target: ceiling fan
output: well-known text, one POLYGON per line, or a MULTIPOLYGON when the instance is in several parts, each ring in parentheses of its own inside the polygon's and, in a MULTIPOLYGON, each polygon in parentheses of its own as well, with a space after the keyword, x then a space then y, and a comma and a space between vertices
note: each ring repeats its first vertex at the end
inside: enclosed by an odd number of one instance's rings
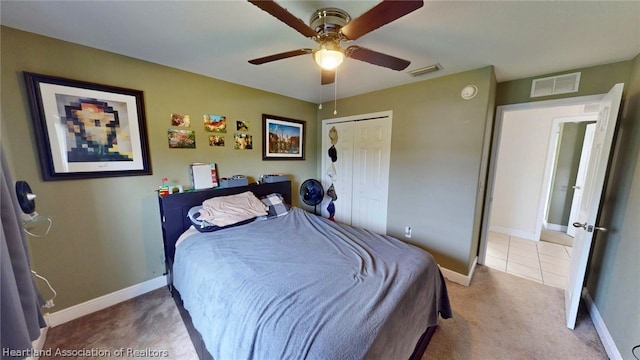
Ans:
POLYGON ((423 0, 406 0, 402 1, 384 0, 357 18, 353 19, 343 10, 336 8, 323 8, 314 12, 308 25, 272 0, 247 0, 305 36, 317 42, 319 46, 314 49, 306 48, 289 51, 249 60, 251 64, 257 65, 302 55, 313 54, 314 59, 321 68, 321 85, 330 84, 335 81, 335 70, 342 62, 345 56, 357 60, 399 71, 403 70, 411 63, 406 60, 355 45, 342 49, 341 42, 353 41, 374 30, 414 11, 423 6, 423 0))

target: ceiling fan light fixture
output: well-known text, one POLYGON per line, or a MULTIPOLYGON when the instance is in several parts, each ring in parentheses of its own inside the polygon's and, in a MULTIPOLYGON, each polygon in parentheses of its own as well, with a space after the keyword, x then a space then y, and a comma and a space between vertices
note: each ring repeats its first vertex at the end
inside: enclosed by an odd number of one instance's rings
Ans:
POLYGON ((323 43, 313 52, 313 56, 315 61, 322 69, 329 70, 333 70, 337 68, 343 62, 344 58, 344 52, 336 42, 328 41, 323 43))

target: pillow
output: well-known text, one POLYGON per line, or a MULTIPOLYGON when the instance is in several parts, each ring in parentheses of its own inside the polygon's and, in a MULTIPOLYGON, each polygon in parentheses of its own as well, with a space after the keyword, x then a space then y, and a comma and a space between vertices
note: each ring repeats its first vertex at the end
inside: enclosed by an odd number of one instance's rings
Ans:
POLYGON ((287 214, 290 210, 290 206, 284 202, 282 195, 278 193, 272 193, 272 194, 262 197, 261 200, 268 208, 267 218, 273 218, 282 216, 287 214))
POLYGON ((248 191, 243 193, 212 198, 204 201, 200 210, 200 215, 199 219, 220 227, 226 226, 267 214, 267 206, 260 201, 252 192, 248 191))
POLYGON ((195 206, 189 209, 187 216, 196 229, 204 228, 207 227, 214 226, 213 224, 201 219, 200 218, 200 210, 202 209, 202 205, 198 205, 200 206, 195 206))
POLYGON ((190 220, 196 230, 200 232, 211 232, 245 224, 249 223, 255 220, 255 218, 252 218, 229 225, 221 227, 200 219, 200 210, 204 207, 200 205, 192 207, 188 212, 187 216, 190 220))

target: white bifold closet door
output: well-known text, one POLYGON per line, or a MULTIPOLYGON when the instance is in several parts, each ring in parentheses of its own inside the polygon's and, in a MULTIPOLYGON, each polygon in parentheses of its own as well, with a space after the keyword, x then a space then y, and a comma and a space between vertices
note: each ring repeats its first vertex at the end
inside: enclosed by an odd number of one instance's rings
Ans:
MULTIPOLYGON (((321 179, 325 192, 333 183, 338 199, 334 202, 335 210, 334 219, 339 222, 367 229, 382 234, 386 234, 389 176, 392 117, 392 111, 325 120, 322 126, 322 165, 323 173, 321 179), (335 128, 338 138, 334 146, 338 157, 334 163, 327 153, 332 144, 329 135, 330 128, 335 128), (332 165, 335 169, 335 173, 329 169, 332 165)), ((322 213, 325 217, 329 215, 327 208, 330 200, 327 196, 322 204, 322 213)))

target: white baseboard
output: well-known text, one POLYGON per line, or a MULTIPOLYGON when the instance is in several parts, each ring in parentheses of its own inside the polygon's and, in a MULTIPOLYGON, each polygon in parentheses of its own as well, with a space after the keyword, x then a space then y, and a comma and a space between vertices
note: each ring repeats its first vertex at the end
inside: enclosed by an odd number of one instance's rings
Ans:
POLYGON ((116 304, 133 298, 140 295, 167 285, 167 277, 164 275, 114 292, 85 302, 56 312, 45 314, 45 319, 50 327, 54 327, 83 316, 103 309, 116 304))
POLYGON ((525 239, 535 241, 539 241, 539 237, 533 232, 531 232, 515 229, 492 225, 490 227, 490 231, 500 233, 525 239))
MULTIPOLYGON (((36 353, 37 353, 42 350, 43 350, 45 342, 46 342, 46 337, 48 329, 48 326, 40 329, 40 334, 39 338, 33 341, 32 344, 32 349, 37 350, 36 353)), ((26 360, 35 360, 39 359, 39 356, 31 356, 26 358, 26 360)))
POLYGON ((593 323, 597 332, 610 359, 615 360, 624 360, 616 345, 601 316, 586 287, 582 290, 582 297, 586 304, 593 323))
POLYGON ((464 275, 454 271, 441 267, 440 268, 443 276, 447 279, 453 282, 460 284, 464 286, 469 286, 471 282, 473 274, 475 270, 477 263, 478 258, 476 257, 473 263, 470 271, 468 275, 464 275))

